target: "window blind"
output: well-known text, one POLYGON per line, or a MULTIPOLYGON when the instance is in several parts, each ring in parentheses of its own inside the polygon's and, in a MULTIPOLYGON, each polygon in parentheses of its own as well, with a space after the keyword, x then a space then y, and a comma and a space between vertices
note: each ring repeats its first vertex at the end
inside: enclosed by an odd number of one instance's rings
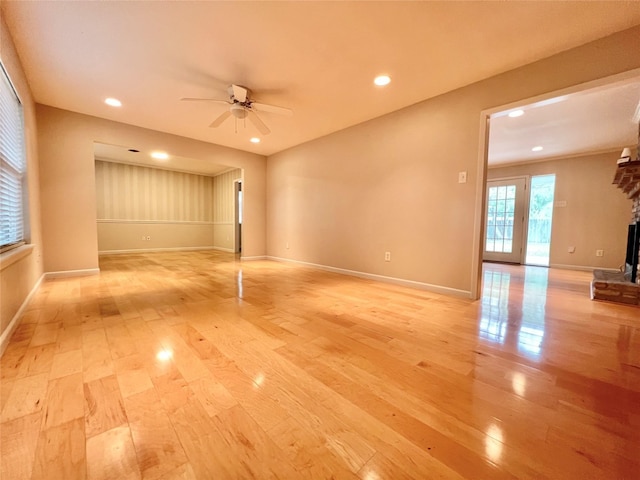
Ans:
POLYGON ((1 63, 0 66, 0 252, 12 247, 21 244, 24 240, 23 183, 26 169, 24 151, 24 129, 22 105, 1 63))

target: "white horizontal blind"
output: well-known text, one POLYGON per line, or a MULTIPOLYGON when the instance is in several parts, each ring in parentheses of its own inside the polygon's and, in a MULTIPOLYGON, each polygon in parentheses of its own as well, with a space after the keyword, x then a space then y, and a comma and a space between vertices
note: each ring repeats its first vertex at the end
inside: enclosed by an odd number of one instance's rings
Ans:
POLYGON ((0 251, 11 245, 17 245, 24 241, 23 198, 23 180, 25 173, 24 142, 24 131, 22 106, 12 86, 4 69, 0 63, 0 251))

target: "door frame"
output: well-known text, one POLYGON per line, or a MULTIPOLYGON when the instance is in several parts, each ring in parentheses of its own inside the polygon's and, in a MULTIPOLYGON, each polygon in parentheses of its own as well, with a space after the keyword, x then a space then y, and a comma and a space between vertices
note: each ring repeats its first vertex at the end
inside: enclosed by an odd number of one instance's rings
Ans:
POLYGON ((544 101, 564 95, 569 95, 618 82, 640 77, 640 67, 620 73, 611 75, 531 97, 520 98, 516 101, 486 109, 480 112, 479 125, 477 168, 475 204, 473 225, 470 299, 476 300, 480 298, 482 282, 482 259, 484 247, 484 233, 485 203, 488 160, 490 117, 495 114, 522 106, 544 101))
MULTIPOLYGON (((234 244, 233 251, 237 254, 241 254, 242 242, 242 230, 240 222, 240 207, 238 199, 238 195, 240 191, 243 191, 243 181, 241 178, 233 180, 234 202, 234 244)), ((244 202, 244 192, 243 194, 243 204, 244 202)))

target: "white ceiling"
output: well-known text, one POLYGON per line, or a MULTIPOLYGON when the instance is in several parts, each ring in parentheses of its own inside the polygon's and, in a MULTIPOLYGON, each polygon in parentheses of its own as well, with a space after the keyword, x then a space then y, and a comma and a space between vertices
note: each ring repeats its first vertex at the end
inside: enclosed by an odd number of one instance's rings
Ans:
POLYGON ((39 103, 267 155, 418 102, 425 99, 554 54, 640 23, 640 2, 410 2, 267 2, 165 2, 21 1, 3 0, 0 4, 25 69, 35 100, 39 103), (293 118, 264 113, 261 117, 273 132, 256 146, 247 140, 258 133, 251 124, 239 125, 237 134, 231 119, 215 130, 207 127, 225 106, 178 101, 182 97, 225 97, 225 89, 230 82, 251 87, 258 101, 293 108, 293 118), (383 72, 392 76, 392 83, 384 88, 373 86, 373 77, 383 72), (108 96, 118 97, 124 104, 121 109, 110 108, 102 102, 108 96))
POLYGON ((640 77, 561 97, 558 97, 535 104, 516 107, 524 111, 523 115, 512 119, 506 114, 517 109, 513 108, 508 111, 492 116, 490 123, 489 165, 493 166, 539 160, 543 159, 619 149, 626 146, 633 147, 638 143, 638 120, 633 118, 640 103, 640 77), (531 151, 534 146, 542 146, 544 150, 537 152, 531 151))
POLYGON ((207 160, 198 159, 183 157, 172 155, 166 160, 160 160, 152 158, 149 153, 140 151, 135 152, 131 152, 132 146, 122 146, 112 145, 94 142, 94 157, 99 160, 138 165, 184 172, 215 176, 233 168, 228 166, 215 164, 207 160))

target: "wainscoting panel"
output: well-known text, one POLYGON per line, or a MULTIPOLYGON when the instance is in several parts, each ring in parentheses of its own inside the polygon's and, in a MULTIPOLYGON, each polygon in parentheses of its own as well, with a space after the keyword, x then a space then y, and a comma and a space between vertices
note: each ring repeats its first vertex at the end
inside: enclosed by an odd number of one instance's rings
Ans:
POLYGON ((225 250, 232 251, 234 250, 234 236, 235 234, 234 223, 215 223, 213 226, 213 237, 214 245, 225 250))
POLYGON ((155 250, 180 248, 209 247, 214 248, 214 227, 212 223, 158 222, 112 221, 98 221, 97 225, 98 231, 98 249, 100 254, 104 253, 134 250, 155 250))

